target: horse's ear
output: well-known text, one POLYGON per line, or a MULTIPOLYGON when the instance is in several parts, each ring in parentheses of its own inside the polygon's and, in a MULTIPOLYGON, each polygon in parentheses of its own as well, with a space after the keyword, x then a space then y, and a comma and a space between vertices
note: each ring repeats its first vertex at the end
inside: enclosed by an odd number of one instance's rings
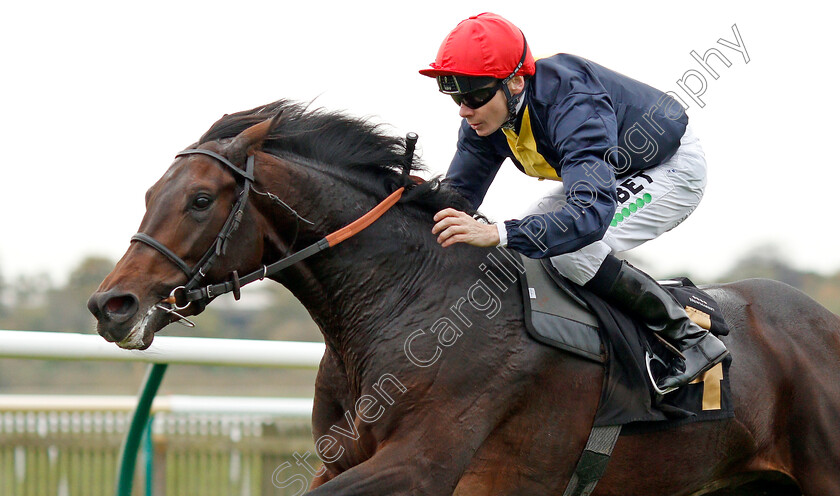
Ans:
POLYGON ((263 142, 280 119, 281 113, 270 119, 267 119, 244 130, 238 135, 226 146, 225 153, 229 160, 236 164, 240 163, 244 161, 249 151, 257 149, 262 146, 263 142))

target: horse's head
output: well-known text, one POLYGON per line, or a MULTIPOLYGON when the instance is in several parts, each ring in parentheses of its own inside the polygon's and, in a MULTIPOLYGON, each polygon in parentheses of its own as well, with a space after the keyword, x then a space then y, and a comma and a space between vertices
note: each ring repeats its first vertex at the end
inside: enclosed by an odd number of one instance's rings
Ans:
POLYGON ((170 168, 148 192, 146 214, 127 251, 87 304, 97 319, 100 335, 124 348, 143 349, 151 344, 155 332, 172 322, 200 312, 213 297, 225 292, 238 293, 239 286, 267 276, 287 286, 323 327, 337 328, 354 319, 346 319, 337 308, 359 313, 363 307, 347 297, 346 287, 373 289, 368 277, 373 273, 386 280, 412 281, 416 267, 403 255, 409 250, 440 254, 431 231, 433 213, 447 207, 469 210, 468 202, 454 190, 439 187, 435 180, 417 185, 406 172, 422 168, 403 139, 387 135, 378 124, 281 100, 267 105, 223 117, 210 128, 195 147, 180 153, 170 168), (343 241, 365 228, 365 235, 312 260, 303 260, 343 241), (399 200, 403 207, 366 229, 399 200), (350 284, 349 278, 358 276, 360 280, 350 284), (383 266, 384 260, 399 261, 383 266))
POLYGON ((271 129, 273 120, 269 119, 245 130, 231 140, 208 142, 179 155, 169 169, 146 193, 146 212, 139 229, 127 251, 89 300, 88 307, 97 320, 97 332, 107 340, 127 349, 144 349, 151 345, 155 332, 183 316, 195 315, 204 309, 204 303, 197 303, 178 309, 179 316, 170 312, 177 304, 172 291, 195 280, 193 286, 224 280, 232 270, 253 270, 259 267, 263 251, 260 218, 247 198, 253 175, 245 164, 254 160, 246 158, 259 148, 271 129), (232 232, 236 230, 236 244, 225 241, 232 232), (244 211, 235 216, 236 209, 244 211))

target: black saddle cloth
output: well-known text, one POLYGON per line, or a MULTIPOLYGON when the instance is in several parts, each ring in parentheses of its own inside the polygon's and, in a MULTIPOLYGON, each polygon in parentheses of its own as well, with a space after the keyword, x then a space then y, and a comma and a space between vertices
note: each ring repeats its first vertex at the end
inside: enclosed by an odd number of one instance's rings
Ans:
MULTIPOLYGON (((684 423, 734 417, 734 412, 729 385, 730 356, 698 380, 662 397, 654 392, 648 374, 646 356, 662 357, 665 362, 673 356, 643 324, 634 321, 623 312, 609 305, 598 296, 563 279, 548 262, 523 258, 522 262, 527 271, 522 276, 522 289, 526 312, 526 328, 536 340, 603 364, 607 370, 594 426, 624 425, 622 434, 665 428, 684 423)), ((692 313, 699 313, 712 333, 725 336, 729 331, 718 306, 710 296, 684 278, 662 284, 692 313)), ((654 373, 663 371, 664 367, 654 360, 652 366, 654 373)))

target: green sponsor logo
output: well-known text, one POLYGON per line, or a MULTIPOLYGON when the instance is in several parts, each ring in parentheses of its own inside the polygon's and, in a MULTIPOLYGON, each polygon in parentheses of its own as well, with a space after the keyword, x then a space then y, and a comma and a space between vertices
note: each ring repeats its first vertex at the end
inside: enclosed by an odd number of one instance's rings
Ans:
POLYGON ((615 214, 610 224, 611 227, 615 227, 636 212, 652 201, 652 197, 649 193, 645 193, 644 195, 634 200, 629 201, 628 205, 615 214))

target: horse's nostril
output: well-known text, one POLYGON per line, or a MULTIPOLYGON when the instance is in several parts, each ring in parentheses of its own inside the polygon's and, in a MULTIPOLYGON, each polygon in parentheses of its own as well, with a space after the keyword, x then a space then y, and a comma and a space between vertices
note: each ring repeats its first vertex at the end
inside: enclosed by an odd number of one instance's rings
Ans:
POLYGON ((138 310, 139 304, 137 297, 130 293, 117 293, 109 291, 110 292, 97 293, 92 296, 87 306, 98 320, 108 320, 117 323, 125 322, 134 316, 138 310))
POLYGON ((129 294, 120 295, 107 299, 104 304, 104 314, 113 321, 118 322, 124 322, 131 318, 137 312, 138 304, 137 298, 133 295, 129 294))
POLYGON ((115 314, 121 314, 125 312, 131 304, 131 300, 126 297, 116 297, 112 298, 106 302, 105 308, 108 313, 115 314))

